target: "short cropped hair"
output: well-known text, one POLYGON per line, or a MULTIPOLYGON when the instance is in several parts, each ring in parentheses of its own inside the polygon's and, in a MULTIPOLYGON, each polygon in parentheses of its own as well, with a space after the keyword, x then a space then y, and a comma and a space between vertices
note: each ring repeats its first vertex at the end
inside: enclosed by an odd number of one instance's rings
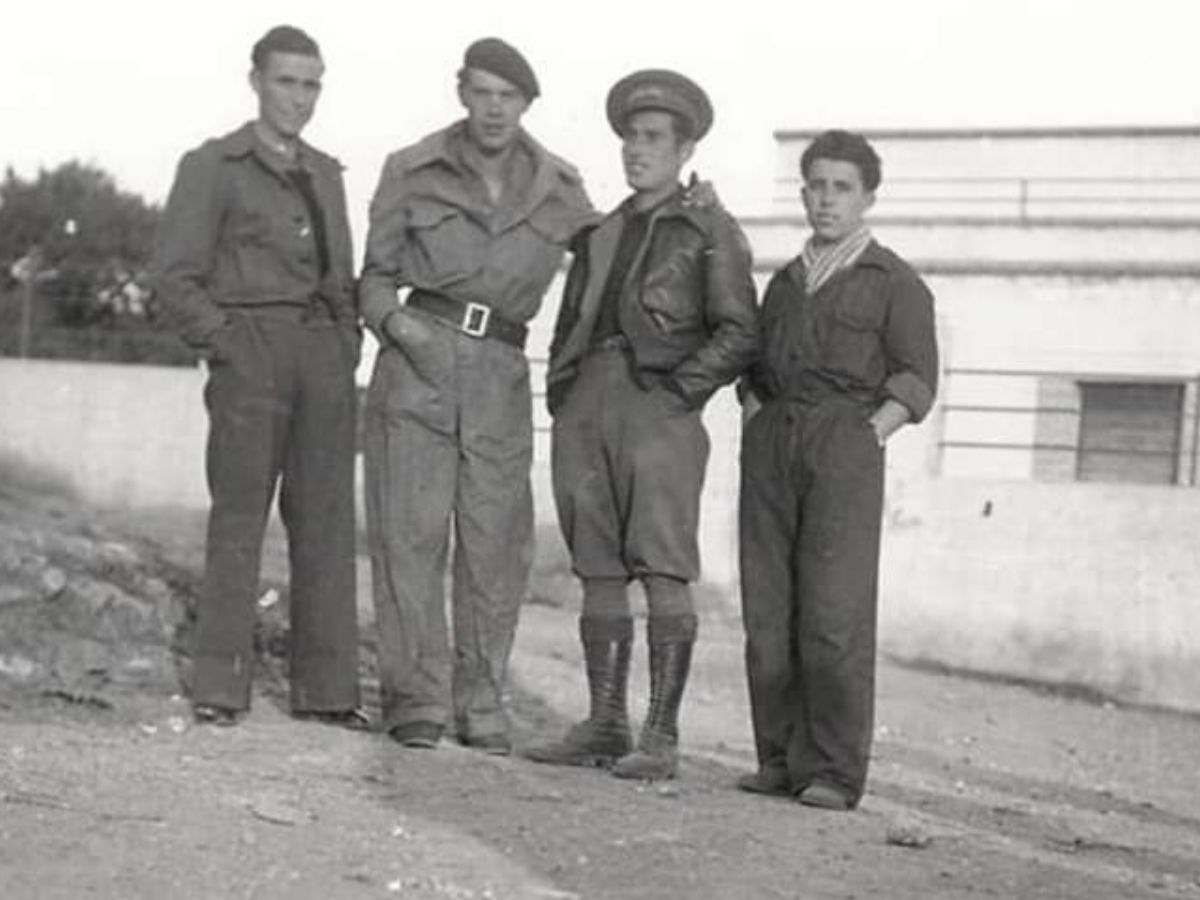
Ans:
POLYGON ((882 180, 882 166, 880 158, 870 144, 862 135, 842 130, 828 130, 818 135, 803 152, 800 161, 800 168, 803 179, 807 180, 810 168, 817 159, 827 159, 844 161, 853 164, 858 168, 864 187, 868 191, 876 191, 882 180))
POLYGON ((321 54, 317 42, 301 29, 288 25, 280 25, 272 28, 255 43, 251 52, 251 57, 254 68, 261 71, 265 68, 270 54, 274 52, 293 54, 320 58, 321 54))

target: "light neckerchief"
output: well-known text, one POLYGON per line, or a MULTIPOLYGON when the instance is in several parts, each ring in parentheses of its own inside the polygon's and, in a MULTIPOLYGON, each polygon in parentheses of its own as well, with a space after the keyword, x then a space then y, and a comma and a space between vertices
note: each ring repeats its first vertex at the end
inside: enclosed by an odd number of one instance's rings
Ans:
POLYGON ((836 273, 853 265, 865 250, 873 238, 867 225, 863 225, 835 244, 818 246, 810 236, 801 253, 805 271, 806 291, 809 296, 813 295, 836 273))

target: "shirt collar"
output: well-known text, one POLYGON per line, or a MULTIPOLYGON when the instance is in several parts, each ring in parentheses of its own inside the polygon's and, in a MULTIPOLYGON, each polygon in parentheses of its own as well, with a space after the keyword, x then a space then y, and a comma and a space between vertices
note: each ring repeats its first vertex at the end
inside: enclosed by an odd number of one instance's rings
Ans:
POLYGON ((270 152, 258 137, 255 128, 255 124, 252 119, 220 140, 223 155, 233 158, 255 155, 269 167, 280 172, 299 167, 312 171, 314 162, 323 155, 310 145, 298 138, 296 144, 296 156, 293 164, 270 152))

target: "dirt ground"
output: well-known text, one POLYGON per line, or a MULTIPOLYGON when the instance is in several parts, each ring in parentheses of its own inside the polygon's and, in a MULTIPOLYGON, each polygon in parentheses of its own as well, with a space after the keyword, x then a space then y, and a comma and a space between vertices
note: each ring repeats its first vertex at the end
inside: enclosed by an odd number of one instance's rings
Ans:
MULTIPOLYGON (((876 752, 868 794, 858 812, 839 815, 737 792, 732 780, 752 764, 738 621, 715 606, 707 611, 682 720, 683 765, 680 779, 660 786, 622 783, 602 771, 546 768, 519 758, 494 758, 445 742, 437 752, 402 750, 382 737, 293 721, 287 716, 279 665, 266 655, 251 716, 237 729, 192 727, 174 670, 182 620, 199 565, 203 520, 178 514, 102 515, 66 500, 0 484, 0 898, 452 898, 487 900, 554 898, 958 898, 1200 898, 1200 720, 1022 686, 880 662, 876 752)), ((513 658, 512 703, 518 748, 556 733, 584 710, 585 699, 572 602, 562 580, 544 575, 524 611, 513 658)), ((640 626, 632 708, 645 708, 644 629, 640 626)), ((372 701, 369 607, 364 602, 364 675, 372 701)), ((282 574, 282 552, 276 541, 267 560, 268 578, 282 574)), ((266 629, 263 648, 276 651, 279 636, 266 629)))

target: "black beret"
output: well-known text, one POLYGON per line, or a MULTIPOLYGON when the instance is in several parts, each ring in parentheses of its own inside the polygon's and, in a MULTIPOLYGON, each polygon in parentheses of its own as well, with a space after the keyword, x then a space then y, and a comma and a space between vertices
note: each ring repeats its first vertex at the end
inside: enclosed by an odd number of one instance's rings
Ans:
POLYGON ((518 50, 499 38, 489 37, 477 40, 468 47, 464 55, 463 69, 479 69, 504 79, 518 88, 529 102, 535 99, 540 93, 538 82, 531 66, 518 50))
POLYGON ((693 81, 679 73, 669 70, 651 69, 637 71, 621 79, 610 89, 606 105, 607 117, 612 128, 619 134, 623 131, 629 116, 638 111, 650 109, 668 111, 681 116, 690 123, 694 140, 700 140, 709 130, 713 121, 713 109, 705 92, 693 81))

